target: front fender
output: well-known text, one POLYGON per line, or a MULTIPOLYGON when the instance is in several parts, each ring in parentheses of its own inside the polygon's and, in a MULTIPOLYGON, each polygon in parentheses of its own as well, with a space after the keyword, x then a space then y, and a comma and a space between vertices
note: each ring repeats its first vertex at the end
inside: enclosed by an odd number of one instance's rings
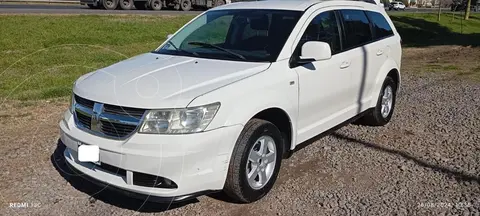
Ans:
POLYGON ((292 144, 294 144, 296 139, 296 134, 292 131, 296 131, 296 121, 298 113, 298 76, 294 71, 286 70, 288 61, 274 63, 268 70, 236 82, 195 98, 188 106, 197 106, 217 102, 222 104, 213 120, 207 128, 207 130, 211 130, 222 127, 236 125, 244 125, 255 115, 264 110, 271 108, 277 108, 283 110, 288 116, 291 122, 292 134, 292 144))

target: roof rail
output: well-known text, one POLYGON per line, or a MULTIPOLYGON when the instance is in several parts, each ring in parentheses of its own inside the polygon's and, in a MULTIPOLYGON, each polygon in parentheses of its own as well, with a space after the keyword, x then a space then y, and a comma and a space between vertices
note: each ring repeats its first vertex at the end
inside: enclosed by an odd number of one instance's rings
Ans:
MULTIPOLYGON (((357 1, 369 3, 376 5, 382 5, 381 1, 379 0, 342 0, 345 1, 357 1)), ((235 0, 238 1, 270 1, 268 0, 235 0)), ((325 0, 319 0, 319 2, 323 1, 327 1, 325 0)), ((305 0, 303 1, 307 1, 309 0, 305 0)))
POLYGON ((373 4, 377 5, 378 3, 374 0, 350 0, 353 1, 361 1, 373 4))

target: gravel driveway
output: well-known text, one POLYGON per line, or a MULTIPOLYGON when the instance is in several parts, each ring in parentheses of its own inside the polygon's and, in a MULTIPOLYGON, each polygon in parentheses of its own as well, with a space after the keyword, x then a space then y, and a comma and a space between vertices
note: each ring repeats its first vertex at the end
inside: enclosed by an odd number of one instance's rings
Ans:
POLYGON ((163 205, 136 200, 103 190, 71 173, 60 155, 63 147, 58 145, 58 122, 68 105, 58 101, 41 101, 24 107, 25 103, 13 102, 3 106, 0 112, 0 178, 1 215, 152 215, 328 215, 332 214, 349 215, 407 215, 441 214, 480 215, 480 83, 469 76, 476 66, 480 69, 480 63, 468 56, 480 56, 480 48, 438 47, 421 49, 408 49, 404 51, 403 83, 392 122, 385 127, 369 127, 349 125, 328 136, 316 138, 306 143, 289 159, 283 162, 279 178, 273 190, 264 199, 252 204, 235 204, 221 194, 200 197, 190 202, 173 205, 163 205), (435 72, 423 72, 435 64, 435 72), (444 65, 456 65, 455 71, 450 71, 454 67, 441 67, 444 65), (28 202, 28 207, 20 205, 28 202))

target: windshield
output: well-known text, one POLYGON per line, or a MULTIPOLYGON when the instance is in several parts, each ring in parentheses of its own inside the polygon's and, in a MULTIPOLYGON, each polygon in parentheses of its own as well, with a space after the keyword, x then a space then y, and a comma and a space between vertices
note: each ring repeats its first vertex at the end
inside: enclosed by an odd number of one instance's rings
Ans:
POLYGON ((190 56, 204 58, 244 61, 265 62, 271 62, 275 61, 292 30, 301 16, 301 12, 297 11, 273 10, 238 10, 216 10, 207 12, 186 26, 155 52, 156 53, 174 55, 190 56))

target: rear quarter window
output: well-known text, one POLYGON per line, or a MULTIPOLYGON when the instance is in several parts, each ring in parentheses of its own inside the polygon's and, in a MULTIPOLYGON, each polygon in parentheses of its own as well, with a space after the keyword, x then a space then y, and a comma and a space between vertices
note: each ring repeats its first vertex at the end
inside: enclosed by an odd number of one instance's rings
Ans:
POLYGON ((393 35, 394 34, 390 25, 382 14, 378 13, 379 12, 366 11, 366 13, 369 19, 372 24, 373 36, 375 40, 376 40, 388 37, 393 35))

